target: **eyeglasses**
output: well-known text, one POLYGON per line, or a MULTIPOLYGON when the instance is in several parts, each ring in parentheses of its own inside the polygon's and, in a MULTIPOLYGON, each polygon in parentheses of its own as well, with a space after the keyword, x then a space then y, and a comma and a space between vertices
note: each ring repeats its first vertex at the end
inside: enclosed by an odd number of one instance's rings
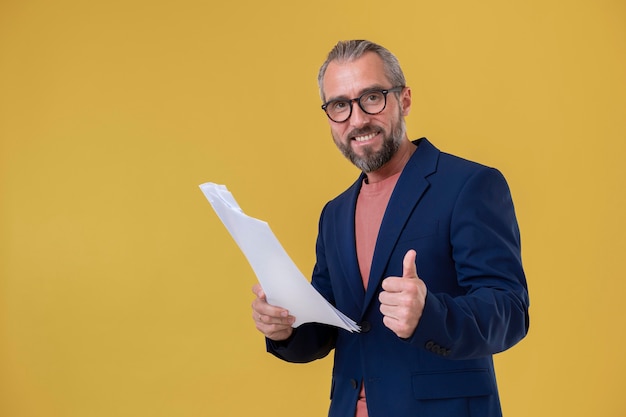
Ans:
POLYGON ((391 92, 399 92, 404 88, 402 85, 388 89, 374 89, 366 91, 359 97, 351 99, 337 99, 326 102, 321 107, 326 113, 330 120, 339 123, 347 121, 351 116, 353 107, 352 104, 356 101, 363 112, 370 115, 375 115, 380 113, 385 109, 387 94, 391 92))

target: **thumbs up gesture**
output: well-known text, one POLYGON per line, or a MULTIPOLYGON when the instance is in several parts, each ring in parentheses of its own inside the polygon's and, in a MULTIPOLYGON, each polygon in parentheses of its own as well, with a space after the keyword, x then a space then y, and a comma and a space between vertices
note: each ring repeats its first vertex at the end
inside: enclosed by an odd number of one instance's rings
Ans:
POLYGON ((416 260, 416 254, 415 250, 409 250, 406 254, 403 261, 403 277, 388 277, 382 281, 382 285, 383 291, 379 294, 380 310, 383 315, 383 324, 390 329, 398 336, 403 338, 407 338, 411 336, 415 330, 423 312, 427 291, 425 284, 417 275, 416 260))

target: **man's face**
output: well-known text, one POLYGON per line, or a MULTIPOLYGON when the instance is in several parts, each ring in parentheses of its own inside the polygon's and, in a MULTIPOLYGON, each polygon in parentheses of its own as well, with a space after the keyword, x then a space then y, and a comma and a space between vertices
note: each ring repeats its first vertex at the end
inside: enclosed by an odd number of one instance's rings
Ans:
MULTIPOLYGON (((411 102, 410 90, 406 87, 400 94, 399 100, 393 92, 388 94, 386 107, 381 113, 374 115, 367 114, 358 106, 357 102, 352 102, 352 114, 347 121, 340 123, 329 120, 332 136, 339 150, 360 169, 366 173, 376 171, 391 159, 406 136, 404 118, 408 114, 411 102)), ((350 62, 339 63, 334 61, 329 64, 325 73, 323 86, 326 101, 337 99, 350 99, 358 97, 366 91, 373 89, 388 89, 394 87, 387 78, 385 74, 382 60, 376 53, 368 52, 358 59, 350 62)))

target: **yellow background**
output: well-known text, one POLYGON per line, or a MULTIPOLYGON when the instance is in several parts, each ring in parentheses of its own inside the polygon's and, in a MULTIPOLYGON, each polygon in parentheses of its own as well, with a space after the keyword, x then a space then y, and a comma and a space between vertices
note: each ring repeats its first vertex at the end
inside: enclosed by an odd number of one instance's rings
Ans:
POLYGON ((387 46, 401 59, 415 101, 407 121, 411 138, 426 136, 441 149, 500 168, 511 185, 522 233, 523 253, 531 294, 531 331, 517 347, 495 357, 503 406, 506 416, 626 416, 625 306, 626 164, 626 5, 622 0, 430 1, 321 0, 313 2, 279 1, 79 1, 1 0, 0 5, 0 417, 321 416, 327 413, 331 358, 306 365, 285 364, 268 355, 250 319, 252 271, 197 186, 208 181, 226 184, 247 213, 267 221, 306 276, 313 266, 317 220, 322 205, 352 182, 358 173, 334 148, 317 93, 315 75, 328 50, 340 39, 367 38, 387 46))

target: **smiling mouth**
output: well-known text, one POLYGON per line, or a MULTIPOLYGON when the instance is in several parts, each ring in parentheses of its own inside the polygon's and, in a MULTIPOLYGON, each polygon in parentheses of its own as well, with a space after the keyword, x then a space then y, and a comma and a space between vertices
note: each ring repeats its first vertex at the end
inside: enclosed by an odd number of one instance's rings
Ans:
POLYGON ((379 132, 372 132, 367 134, 358 136, 354 136, 352 139, 358 142, 364 142, 370 140, 375 137, 378 133, 379 132))

